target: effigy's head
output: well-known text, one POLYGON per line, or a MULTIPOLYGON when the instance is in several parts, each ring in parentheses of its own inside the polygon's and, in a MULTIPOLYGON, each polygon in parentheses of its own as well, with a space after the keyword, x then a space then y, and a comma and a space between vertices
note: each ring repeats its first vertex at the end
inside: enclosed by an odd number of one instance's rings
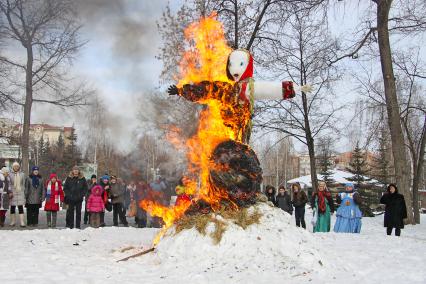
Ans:
POLYGON ((249 51, 244 49, 238 49, 231 52, 228 57, 227 64, 227 75, 230 80, 238 82, 249 78, 253 77, 253 58, 249 51))

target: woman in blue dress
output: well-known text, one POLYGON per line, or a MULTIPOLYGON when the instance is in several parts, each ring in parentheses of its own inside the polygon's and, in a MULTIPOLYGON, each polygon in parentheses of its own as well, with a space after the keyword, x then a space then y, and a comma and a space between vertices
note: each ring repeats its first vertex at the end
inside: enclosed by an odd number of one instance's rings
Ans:
POLYGON ((336 214, 337 219, 334 228, 334 232, 341 233, 360 233, 361 229, 361 222, 362 214, 359 208, 359 204, 361 203, 361 199, 360 194, 354 191, 354 186, 351 182, 345 185, 345 192, 342 192, 337 195, 337 203, 340 204, 336 214))

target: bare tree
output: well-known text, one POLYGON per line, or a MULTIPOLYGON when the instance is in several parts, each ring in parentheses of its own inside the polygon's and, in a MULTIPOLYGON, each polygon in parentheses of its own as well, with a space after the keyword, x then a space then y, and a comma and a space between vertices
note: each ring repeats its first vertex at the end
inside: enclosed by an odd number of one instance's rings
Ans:
POLYGON ((375 13, 368 13, 373 16, 363 21, 359 27, 361 27, 356 34, 362 36, 346 49, 350 51, 340 55, 329 63, 333 64, 344 58, 351 57, 358 57, 358 54, 364 46, 375 44, 377 42, 381 66, 387 113, 387 119, 389 127, 392 144, 392 149, 396 180, 399 188, 406 198, 406 204, 409 212, 408 217, 408 223, 415 224, 414 219, 412 201, 412 195, 410 189, 411 168, 405 146, 404 132, 401 123, 398 97, 392 57, 390 34, 403 33, 405 37, 410 34, 416 34, 426 30, 426 2, 421 0, 406 1, 402 0, 395 1, 391 0, 371 0, 372 5, 368 8, 372 11, 375 7, 375 13))
POLYGON ((66 67, 72 60, 74 55, 84 43, 78 37, 80 28, 74 11, 73 0, 5 0, 0 2, 0 31, 6 47, 1 50, 0 57, 0 64, 14 76, 9 76, 4 84, 7 85, 7 90, 2 91, 0 95, 8 101, 21 106, 24 114, 22 136, 22 164, 24 170, 28 172, 29 156, 29 130, 33 103, 47 103, 62 107, 77 106, 84 105, 87 93, 83 85, 72 86, 66 67))
MULTIPOLYGON (((425 139, 424 132, 426 121, 426 107, 424 97, 424 89, 419 81, 422 77, 421 73, 425 65, 420 61, 419 54, 419 48, 396 51, 393 58, 393 63, 395 67, 396 81, 396 91, 398 95, 398 107, 400 123, 402 126, 402 134, 404 138, 404 151, 408 150, 409 156, 409 169, 407 170, 410 174, 409 178, 411 189, 407 198, 411 199, 410 205, 412 205, 415 223, 420 221, 419 214, 418 195, 418 191, 421 180, 424 158, 425 139)), ((387 104, 384 90, 381 79, 374 78, 372 74, 365 71, 365 75, 357 79, 361 87, 360 91, 366 98, 364 111, 372 113, 371 118, 367 123, 368 125, 369 133, 377 139, 383 139, 377 133, 389 132, 389 125, 384 125, 387 116, 386 107, 387 104)))
POLYGON ((292 80, 300 85, 311 84, 315 88, 312 94, 304 93, 289 101, 264 104, 258 107, 259 114, 255 119, 255 126, 268 130, 274 130, 288 134, 307 146, 309 154, 312 185, 316 189, 317 183, 315 156, 315 138, 325 134, 326 130, 334 129, 336 114, 341 108, 334 106, 332 86, 339 78, 336 68, 328 65, 329 57, 335 47, 335 41, 330 38, 326 29, 326 22, 320 17, 315 18, 305 11, 294 14, 282 28, 283 32, 276 44, 265 50, 270 56, 269 62, 264 62, 264 66, 269 66, 276 74, 292 80))
POLYGON ((412 189, 414 217, 414 221, 418 224, 420 223, 419 204, 419 189, 424 163, 424 159, 426 140, 426 103, 425 96, 426 90, 419 85, 418 80, 422 78, 421 72, 425 65, 420 61, 419 54, 419 48, 394 54, 394 63, 396 67, 398 81, 397 88, 401 105, 400 110, 400 117, 404 132, 408 149, 410 154, 413 176, 411 185, 412 189))

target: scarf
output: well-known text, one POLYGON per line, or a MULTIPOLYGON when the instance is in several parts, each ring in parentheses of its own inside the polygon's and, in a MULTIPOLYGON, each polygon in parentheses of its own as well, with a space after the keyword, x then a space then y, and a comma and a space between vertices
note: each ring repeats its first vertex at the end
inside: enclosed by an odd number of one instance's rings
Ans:
POLYGON ((14 188, 16 192, 18 192, 22 191, 21 184, 22 186, 21 181, 21 177, 22 179, 20 172, 14 172, 14 188))
POLYGON ((327 199, 331 197, 331 196, 330 192, 323 190, 325 191, 318 191, 317 195, 318 197, 318 209, 320 213, 325 213, 326 211, 326 204, 325 200, 327 197, 327 199))
MULTIPOLYGON (((49 201, 52 194, 52 183, 50 180, 47 185, 46 195, 46 199, 49 199, 49 201)), ((59 203, 59 195, 55 195, 55 203, 59 203)), ((58 182, 55 182, 53 189, 54 190, 58 188, 58 182)))
POLYGON ((39 176, 33 175, 31 175, 32 182, 32 186, 35 188, 38 188, 40 183, 39 176))

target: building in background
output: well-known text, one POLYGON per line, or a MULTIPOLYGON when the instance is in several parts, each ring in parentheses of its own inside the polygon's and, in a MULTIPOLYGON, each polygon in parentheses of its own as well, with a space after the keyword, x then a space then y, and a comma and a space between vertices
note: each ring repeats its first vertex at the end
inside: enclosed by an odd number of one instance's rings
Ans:
MULTIPOLYGON (((48 124, 40 123, 42 124, 30 124, 30 144, 39 141, 43 137, 44 142, 49 141, 50 145, 57 143, 61 135, 66 146, 71 143, 71 135, 74 127, 60 126, 55 126, 48 124)), ((0 118, 0 137, 7 138, 10 144, 18 144, 21 136, 22 130, 22 124, 12 120, 5 118, 0 118)))

